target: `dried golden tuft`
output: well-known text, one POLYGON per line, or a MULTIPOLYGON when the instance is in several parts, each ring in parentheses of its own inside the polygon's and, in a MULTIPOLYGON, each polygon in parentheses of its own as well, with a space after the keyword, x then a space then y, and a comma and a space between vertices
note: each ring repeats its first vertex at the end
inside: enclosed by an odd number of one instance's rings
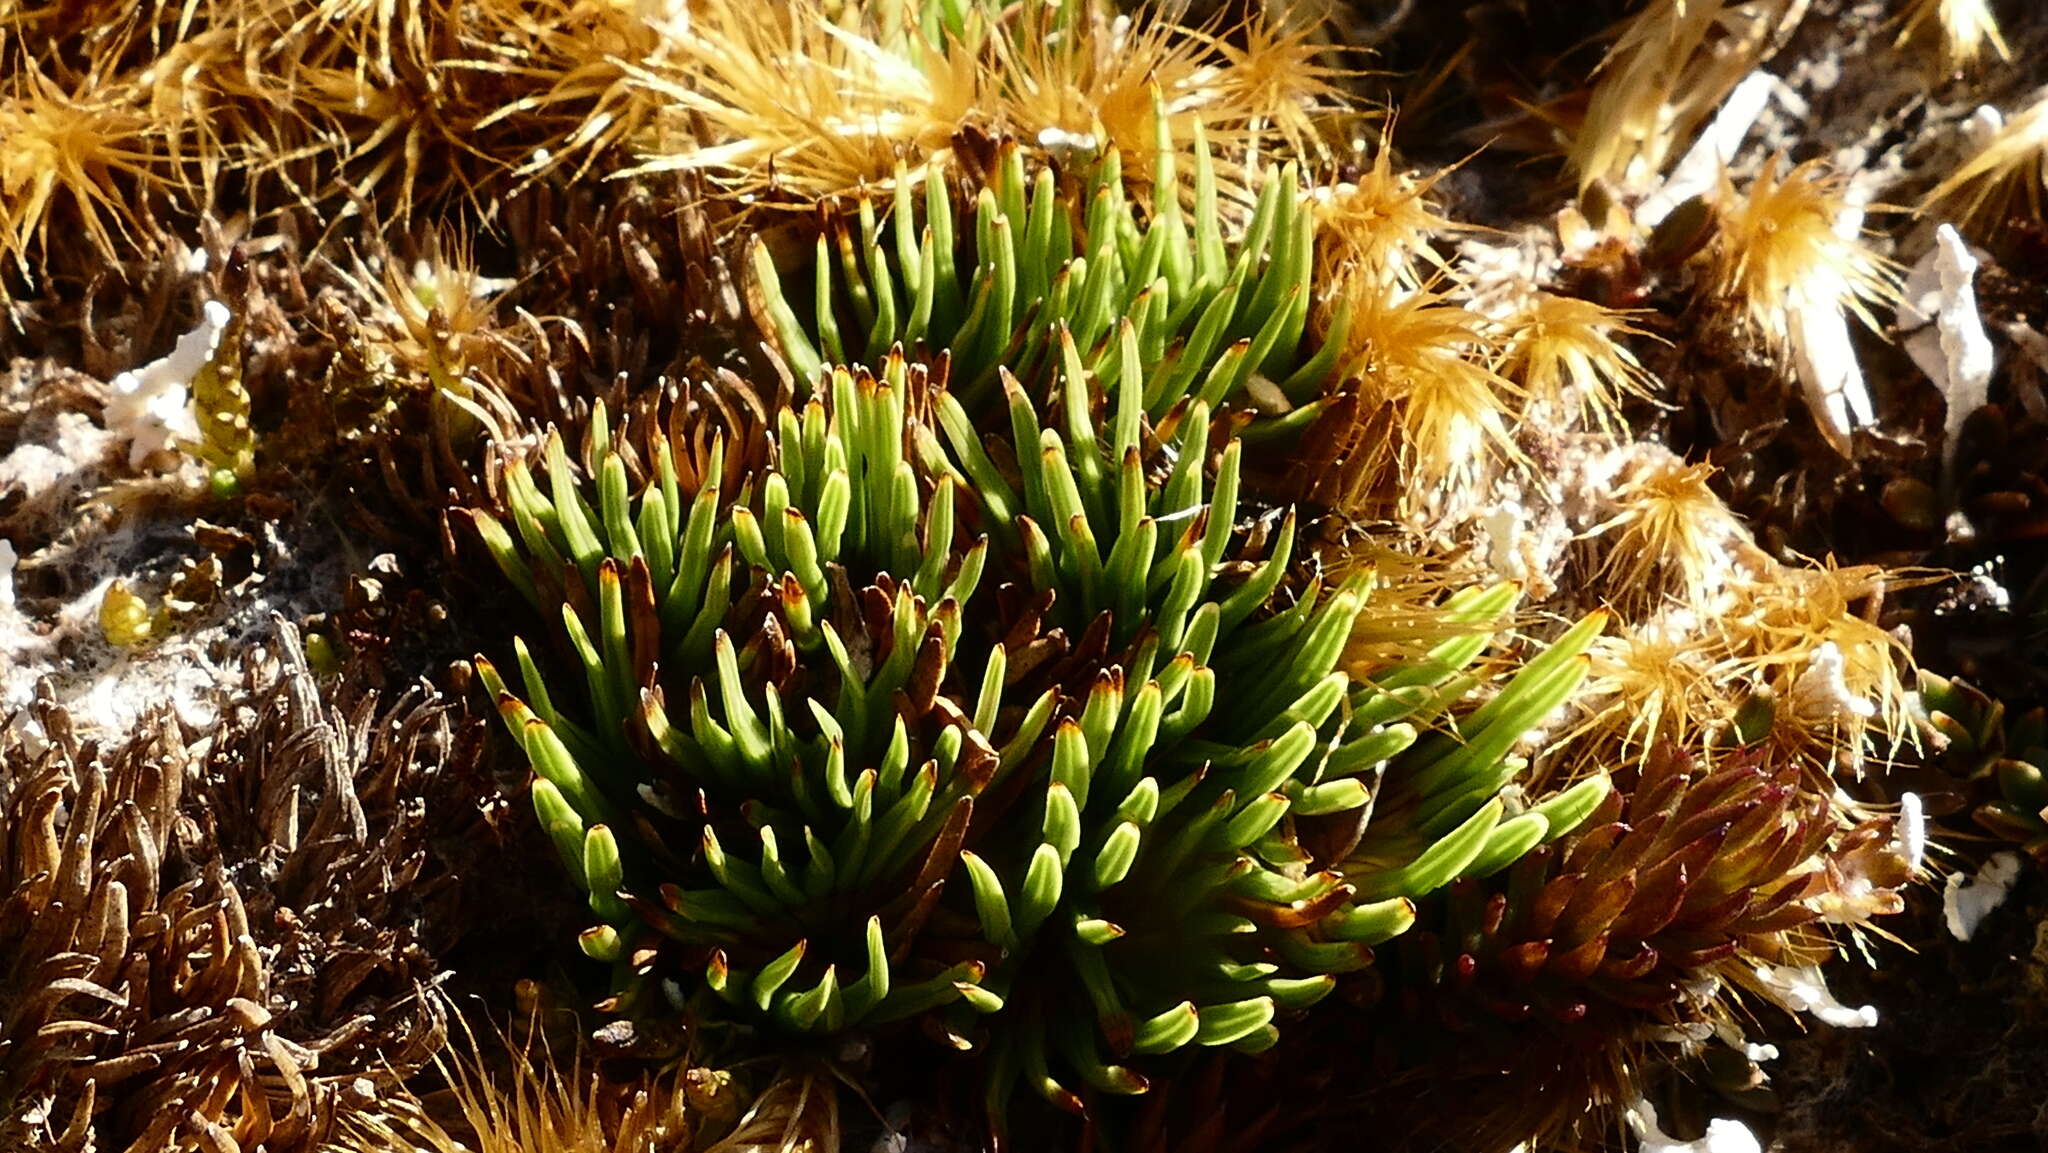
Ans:
POLYGON ((923 6, 892 0, 865 7, 800 0, 767 13, 729 0, 708 0, 669 41, 661 58, 628 66, 634 84, 666 102, 639 143, 643 162, 634 172, 704 170, 732 191, 755 197, 777 192, 808 200, 890 185, 899 175, 921 182, 929 162, 946 158, 961 131, 1017 139, 1063 164, 1085 164, 1115 149, 1128 176, 1142 184, 1150 172, 1162 125, 1177 149, 1213 146, 1220 191, 1226 200, 1247 201, 1246 183, 1265 147, 1284 142, 1296 153, 1321 151, 1317 119, 1338 106, 1340 69, 1324 64, 1308 32, 1256 17, 1231 36, 1181 25, 1167 16, 1125 16, 1099 0, 923 6))
POLYGON ((1377 294, 1393 286, 1417 287, 1425 277, 1425 264, 1441 271, 1444 263, 1430 241, 1457 228, 1430 199, 1431 191, 1444 172, 1423 176, 1393 168, 1389 137, 1385 133, 1371 165, 1354 180, 1318 192, 1313 203, 1323 232, 1318 258, 1325 283, 1355 283, 1360 290, 1377 294))
POLYGON ((1140 173, 1147 166, 1130 162, 1149 157, 1156 137, 1155 88, 1165 100, 1169 127, 1179 139, 1191 136, 1197 122, 1208 128, 1219 119, 1211 106, 1220 90, 1200 91, 1207 55, 1203 41, 1174 23, 1154 17, 1116 20, 1098 4, 1083 3, 1068 9, 1050 3, 1025 3, 1011 25, 991 37, 991 93, 1000 109, 995 120, 1026 141, 1055 142, 1088 154, 1113 147, 1124 151, 1126 167, 1140 173))
POLYGON ((1874 423, 1876 417, 1849 334, 1849 315, 1874 331, 1882 331, 1870 306, 1898 301, 1899 278, 1894 267, 1865 244, 1858 231, 1862 209, 1848 203, 1839 180, 1812 161, 1781 174, 1783 156, 1768 160, 1744 194, 1738 194, 1724 173, 1718 195, 1718 231, 1704 255, 1707 292, 1732 313, 1738 327, 1766 342, 1785 374, 1799 383, 1818 430, 1838 453, 1852 457, 1855 428, 1874 423))
POLYGON ((1601 539, 1607 552, 1595 578, 1616 605, 1641 618, 1670 602, 1707 614, 1731 581, 1738 577, 1737 563, 1763 561, 1745 529, 1710 486, 1714 466, 1702 463, 1689 465, 1667 454, 1660 454, 1619 476, 1613 499, 1617 512, 1586 535, 1601 539))
POLYGON ((1496 354, 1479 315, 1454 301, 1425 289, 1393 300, 1355 301, 1349 337, 1355 356, 1362 401, 1390 412, 1404 491, 1424 494, 1476 480, 1489 460, 1519 456, 1508 427, 1519 402, 1518 389, 1492 367, 1496 354))
POLYGON ((1066 3, 1029 0, 1005 13, 988 40, 989 98, 995 111, 987 127, 1036 143, 1057 160, 1084 160, 1116 148, 1126 174, 1142 181, 1151 171, 1164 114, 1165 137, 1183 149, 1212 145, 1220 193, 1226 200, 1250 202, 1253 175, 1276 144, 1287 157, 1306 158, 1326 153, 1316 122, 1343 105, 1337 82, 1346 72, 1319 62, 1324 49, 1310 38, 1311 26, 1288 27, 1254 14, 1231 35, 1185 26, 1164 14, 1128 15, 1099 0, 1066 3))
POLYGON ((1565 739, 1577 772, 1641 761, 1662 740, 1689 747, 1727 742, 1736 732, 1808 767, 1823 795, 1833 795, 1832 776, 1845 765, 1859 771, 1867 756, 1887 757, 1911 732, 1908 704, 1911 660, 1903 641, 1874 622, 1884 591, 1925 579, 1872 566, 1798 568, 1769 564, 1765 570, 1741 578, 1705 613, 1679 606, 1595 644, 1584 714, 1565 739))
POLYGON ((1693 747, 1731 722, 1739 705, 1740 686, 1726 680, 1727 672, 1693 633, 1699 619, 1683 612, 1642 626, 1626 627, 1595 642, 1590 652, 1591 662, 1586 698, 1597 703, 1571 735, 1575 744, 1593 746, 1583 761, 1589 771, 1642 761, 1662 741, 1681 748, 1693 747))
POLYGON ((404 1090, 349 1118, 327 1153, 814 1153, 834 1153, 840 1148, 836 1100, 829 1083, 802 1073, 777 1080, 742 1113, 738 1088, 729 1074, 708 1068, 667 1068, 621 1082, 611 1079, 579 1049, 565 1062, 531 1028, 522 1042, 500 1035, 501 1052, 486 1053, 466 1024, 452 1045, 435 1058, 435 1067, 447 1085, 448 1109, 404 1090))
POLYGON ((1374 577, 1371 595, 1348 636, 1342 664, 1355 677, 1366 678, 1381 670, 1425 659, 1429 650, 1453 638, 1493 632, 1502 625, 1497 616, 1477 616, 1461 610, 1467 601, 1458 592, 1479 586, 1487 578, 1472 558, 1445 557, 1394 524, 1352 525, 1323 547, 1325 571, 1331 578, 1368 569, 1374 577))
POLYGON ((1253 137, 1263 140, 1269 136, 1286 145, 1286 154, 1305 159, 1325 152, 1320 124, 1344 108, 1342 82, 1354 72, 1322 62, 1330 49, 1316 40, 1317 25, 1309 20, 1275 15, 1272 8, 1258 6, 1232 36, 1201 36, 1213 46, 1219 63, 1206 75, 1206 87, 1213 95, 1213 107, 1224 112, 1215 121, 1230 115, 1242 120, 1253 137))
POLYGON ((104 256, 115 257, 118 241, 132 238, 140 226, 140 203, 146 196, 171 190, 173 182, 160 160, 161 139, 148 118, 131 100, 128 90, 93 72, 80 77, 70 90, 32 63, 19 67, 0 103, 0 261, 11 262, 24 278, 34 280, 31 258, 46 251, 52 227, 79 230, 104 256))
POLYGON ((2048 93, 2010 118, 1979 150, 1930 191, 1921 203, 1921 211, 1963 223, 1973 236, 1981 240, 1992 237, 2009 217, 2023 213, 2038 221, 2048 220, 2048 213, 2044 213, 2044 190, 2048 190, 2048 93))
POLYGON ((1630 314, 1581 299, 1537 291, 1506 322, 1504 376, 1518 383, 1531 400, 1574 407, 1603 431, 1611 432, 1621 428, 1621 406, 1628 397, 1652 399, 1656 384, 1624 341, 1644 334, 1630 322, 1630 314))
POLYGON ((493 1079, 490 1061, 477 1051, 477 1039, 465 1029, 463 1039, 434 1059, 461 1122, 441 1118, 416 1096, 402 1092, 381 1102, 377 1108, 349 1118, 343 1135, 332 1145, 333 1153, 618 1153, 653 1153, 657 1150, 689 1147, 690 1112, 681 1077, 644 1078, 639 1084, 611 1085, 578 1055, 563 1065, 549 1051, 504 1042, 511 1069, 504 1085, 493 1079))
POLYGON ((260 141, 275 146, 276 109, 265 100, 262 86, 251 81, 235 27, 220 26, 194 30, 165 46, 134 79, 137 103, 145 108, 150 122, 163 134, 162 157, 174 172, 197 177, 201 203, 213 204, 222 173, 244 164, 261 150, 260 141))
POLYGON ((2011 55, 1988 0, 1914 0, 1902 20, 1897 43, 1901 48, 1933 26, 1938 27, 1943 61, 1950 68, 1969 68, 1979 63, 1987 44, 2002 61, 2011 61, 2011 55))
POLYGON ((1839 224, 1849 207, 1842 194, 1842 182, 1813 161, 1782 173, 1783 157, 1768 160, 1745 193, 1738 193, 1725 176, 1718 196, 1719 230, 1708 250, 1708 276, 1711 292, 1737 309, 1751 329, 1782 348, 1794 339, 1793 328, 1801 311, 1849 312, 1874 330, 1879 327, 1868 306, 1896 298, 1897 278, 1889 263, 1874 253, 1854 234, 1845 235, 1839 224))
MULTIPOLYGON (((527 180, 558 171, 580 181, 601 161, 650 128, 662 103, 659 93, 637 82, 628 62, 659 61, 677 40, 681 19, 656 15, 662 4, 627 5, 603 0, 498 0, 477 6, 475 42, 490 45, 489 51, 454 65, 492 76, 520 94, 476 121, 476 130, 510 135, 526 156, 515 171, 527 180)), ((678 13, 685 6, 677 3, 666 6, 678 13)))
POLYGON ((667 57, 649 67, 631 67, 635 82, 668 102, 641 146, 642 162, 635 172, 705 171, 735 191, 757 194, 784 187, 810 199, 890 182, 902 161, 921 179, 925 161, 946 154, 954 132, 969 120, 984 98, 982 70, 960 38, 929 45, 909 20, 909 5, 897 1, 877 6, 888 24, 864 28, 853 5, 841 21, 817 0, 801 0, 770 8, 727 0, 709 0, 693 11, 688 29, 670 41, 667 57), (710 140, 700 138, 698 123, 709 127, 710 140))
POLYGON ((1831 562, 1810 567, 1776 567, 1768 577, 1736 586, 1731 605, 1717 623, 1730 659, 1743 677, 1766 685, 1778 702, 1773 737, 1821 759, 1837 748, 1859 758, 1864 733, 1875 732, 1890 746, 1909 738, 1913 731, 1908 707, 1913 664, 1906 642, 1877 623, 1882 600, 1889 590, 1927 582, 1931 577, 1869 565, 1840 567, 1831 562))
POLYGON ((1910 732, 1906 707, 1911 663, 1904 641, 1876 623, 1887 591, 1926 582, 1924 573, 1873 566, 1786 565, 1765 553, 1712 489, 1713 467, 1640 446, 1625 449, 1602 486, 1612 515, 1585 534, 1580 546, 1590 579, 1622 614, 1625 626, 1593 646, 1586 711, 1574 728, 1567 760, 1584 767, 1605 767, 1642 758, 1661 740, 1689 749, 1725 740, 1740 716, 1744 740, 1762 740, 1819 771, 1830 771, 1839 757, 1857 765, 1869 752, 1884 757, 1910 732))
POLYGON ((1803 13, 1806 5, 1787 0, 1653 0, 1629 20, 1602 64, 1599 78, 1569 157, 1583 190, 1601 178, 1637 185, 1660 173, 1680 148, 1803 13))

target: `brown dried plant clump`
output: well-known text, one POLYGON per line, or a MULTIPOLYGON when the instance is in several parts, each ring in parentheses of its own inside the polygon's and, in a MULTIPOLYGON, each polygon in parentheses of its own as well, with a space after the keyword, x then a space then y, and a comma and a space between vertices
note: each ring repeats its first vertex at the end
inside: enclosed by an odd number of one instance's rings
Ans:
POLYGON ((26 716, 8 727, 0 753, 0 959, 0 1144, 73 1153, 314 1149, 365 1094, 427 1064, 443 1042, 443 1013, 419 992, 468 922, 459 845, 478 842, 477 729, 432 693, 414 691, 387 705, 368 695, 335 707, 322 702, 292 629, 280 624, 279 659, 251 664, 246 685, 225 706, 223 727, 204 740, 160 714, 117 749, 82 741, 47 688, 26 716))

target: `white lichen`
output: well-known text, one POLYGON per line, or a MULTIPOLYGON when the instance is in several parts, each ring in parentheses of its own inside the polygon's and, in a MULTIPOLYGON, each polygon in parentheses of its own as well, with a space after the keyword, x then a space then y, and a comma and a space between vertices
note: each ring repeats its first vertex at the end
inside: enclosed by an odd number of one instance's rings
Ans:
POLYGON ((1899 818, 1894 831, 1894 844, 1901 857, 1907 862, 1910 872, 1917 876, 1923 869, 1928 841, 1924 805, 1918 794, 1910 791, 1901 794, 1899 818))
POLYGON ((1793 715, 1807 720, 1860 722, 1875 717, 1877 704, 1852 692, 1846 682, 1846 662, 1838 645, 1830 640, 1815 649, 1806 668, 1794 682, 1787 696, 1786 705, 1793 715))
POLYGON ((1943 904, 1946 927, 1957 940, 1968 941, 1986 917, 2006 900, 2020 873, 2021 861, 2017 853, 2008 851, 1993 855, 1982 864, 1973 877, 1965 877, 1961 872, 1950 875, 1945 887, 1943 904))
POLYGON ((1740 1121, 1722 1118, 1711 1119, 1704 1135, 1699 1139, 1687 1141, 1672 1137, 1663 1131, 1655 1107, 1646 1099, 1638 1097, 1627 1105, 1625 1113, 1626 1121, 1640 1143, 1640 1153, 1762 1153, 1762 1146, 1757 1137, 1740 1121))
POLYGON ((1760 70, 1751 73, 1734 88, 1714 117, 1664 181, 1637 206, 1633 217, 1638 228, 1646 232, 1654 228, 1682 203, 1713 191, 1774 92, 1784 87, 1777 77, 1760 70))
POLYGON ((1845 457, 1850 456, 1853 430, 1877 424, 1874 408, 1853 347, 1847 315, 1838 302, 1847 296, 1846 284, 1836 291, 1836 278, 1829 273, 1815 274, 1830 281, 1829 288, 1794 295, 1786 301, 1789 344, 1795 372, 1807 401, 1828 441, 1845 457))
POLYGON ((180 337, 170 354, 135 370, 120 373, 110 382, 111 394, 104 413, 107 430, 129 443, 129 467, 138 469, 152 456, 185 441, 197 440, 200 434, 188 391, 195 377, 214 356, 231 315, 226 305, 210 300, 203 307, 200 326, 180 337))
POLYGON ((1947 404, 1943 458, 1945 475, 1952 472, 1963 423, 1969 415, 1988 401, 1990 381, 1994 367, 1994 349, 1980 318, 1974 288, 1974 275, 1980 263, 1953 226, 1944 223, 1936 231, 1935 244, 1909 273, 1898 315, 1899 326, 1907 332, 1904 349, 1941 391, 1947 404))
POLYGON ((1865 1028, 1874 1026, 1879 1019, 1875 1006, 1850 1007, 1842 1005, 1829 990, 1818 965, 1765 965, 1754 967, 1754 974, 1763 992, 1782 1008, 1792 1012, 1809 1014, 1826 1024, 1844 1028, 1865 1028))

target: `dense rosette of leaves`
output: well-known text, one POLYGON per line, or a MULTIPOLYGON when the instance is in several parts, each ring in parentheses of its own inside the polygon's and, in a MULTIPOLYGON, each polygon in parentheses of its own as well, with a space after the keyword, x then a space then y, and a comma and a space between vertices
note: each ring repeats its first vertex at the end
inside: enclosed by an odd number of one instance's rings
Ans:
POLYGON ((1454 599, 1470 633, 1368 683, 1336 667, 1370 592, 1367 575, 1333 582, 1295 572, 1297 525, 1291 510, 1252 511, 1239 483, 1243 442, 1213 427, 1205 399, 1179 392, 1155 422, 1144 401, 1171 370, 1144 371, 1126 324, 1122 370, 1104 379, 1072 356, 1043 401, 1004 373, 1007 437, 983 429, 940 379, 891 355, 880 374, 834 368, 817 398, 779 416, 769 467, 731 492, 717 483, 686 493, 661 441, 650 476, 634 478, 599 415, 577 461, 550 435, 539 474, 515 461, 504 476, 512 527, 479 512, 472 521, 514 585, 562 623, 554 647, 584 677, 573 704, 522 643, 518 695, 486 660, 478 666, 537 771, 533 803, 597 918, 584 949, 617 969, 612 1009, 636 1015, 707 995, 739 1015, 799 1033, 828 1033, 921 1015, 955 1046, 989 1051, 993 1114, 1019 1078, 1056 1103, 1080 1110, 1083 1092, 1142 1092, 1139 1058, 1194 1044, 1259 1049, 1275 1041, 1280 1014, 1312 1004, 1413 920, 1413 901, 1466 872, 1499 868, 1570 822, 1502 821, 1507 742, 1557 706, 1577 682, 1596 619, 1491 703, 1456 749, 1429 742, 1408 790, 1421 809, 1350 864, 1378 775, 1476 682, 1466 672, 1515 594, 1506 588, 1454 599))
POLYGON ((1149 212, 1132 203, 1118 150, 1109 151, 1068 189, 1050 167, 1028 176, 1023 149, 1007 142, 997 147, 987 184, 973 193, 972 225, 959 220, 943 169, 927 175, 921 205, 908 180, 899 179, 889 206, 862 194, 850 210, 833 203, 822 206, 808 293, 796 302, 761 241, 753 241, 751 260, 759 291, 758 318, 800 382, 811 382, 833 363, 876 363, 895 345, 949 354, 955 389, 970 403, 987 395, 1005 369, 1035 395, 1076 361, 1109 383, 1131 364, 1148 377, 1143 408, 1156 421, 1187 395, 1217 411, 1228 402, 1261 416, 1260 436, 1306 427, 1331 401, 1351 312, 1337 307, 1328 339, 1317 342, 1309 319, 1316 295, 1316 222, 1293 164, 1264 174, 1255 205, 1229 239, 1209 149, 1196 127, 1192 185, 1185 184, 1163 114, 1157 123, 1149 212), (1118 335, 1127 326, 1136 342, 1126 347, 1118 335))

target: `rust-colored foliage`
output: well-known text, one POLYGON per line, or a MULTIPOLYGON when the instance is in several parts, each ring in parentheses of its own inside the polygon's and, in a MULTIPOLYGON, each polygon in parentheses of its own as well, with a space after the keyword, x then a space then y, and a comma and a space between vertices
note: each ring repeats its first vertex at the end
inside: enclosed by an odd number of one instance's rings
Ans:
POLYGON ((1696 1036, 1729 1013, 1725 989, 1755 988, 1757 966, 1813 964, 1833 952, 1821 922, 1861 923, 1874 913, 1896 911, 1911 866, 1888 846, 1889 822, 1871 820, 1846 831, 1826 800, 1801 791, 1799 763, 1755 750, 1723 753, 1709 764, 1666 744, 1580 830, 1553 845, 1539 846, 1500 875, 1456 881, 1417 927, 1381 953, 1386 995, 1378 1011, 1410 1024, 1382 1029, 1381 1070, 1411 1089, 1421 1077, 1443 1082, 1410 1111, 1427 1133, 1440 1137, 1451 1084, 1476 1092, 1484 1080, 1489 1104, 1468 1114, 1475 1148, 1568 1129, 1606 1102, 1626 1101, 1647 1036, 1696 1036))

